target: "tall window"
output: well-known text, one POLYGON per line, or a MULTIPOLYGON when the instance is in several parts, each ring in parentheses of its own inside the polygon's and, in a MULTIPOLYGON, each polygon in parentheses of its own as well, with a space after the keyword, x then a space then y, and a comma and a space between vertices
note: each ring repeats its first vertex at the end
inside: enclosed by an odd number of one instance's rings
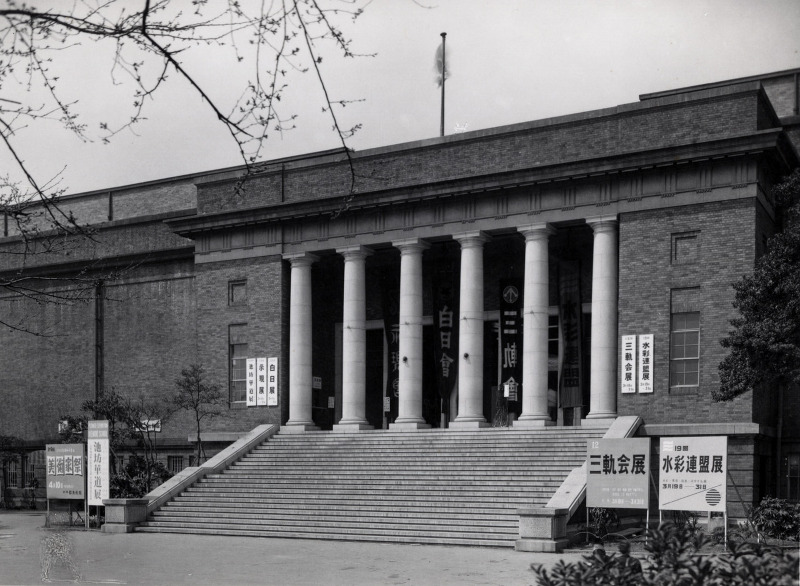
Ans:
POLYGON ((19 466, 18 462, 14 461, 10 461, 5 464, 6 472, 6 476, 7 486, 10 488, 19 488, 19 466))
POLYGON ((246 362, 248 355, 248 347, 246 335, 247 324, 229 325, 229 399, 231 403, 246 401, 246 362))
POLYGON ((699 326, 700 316, 699 312, 672 313, 670 361, 670 387, 690 387, 699 385, 699 326))

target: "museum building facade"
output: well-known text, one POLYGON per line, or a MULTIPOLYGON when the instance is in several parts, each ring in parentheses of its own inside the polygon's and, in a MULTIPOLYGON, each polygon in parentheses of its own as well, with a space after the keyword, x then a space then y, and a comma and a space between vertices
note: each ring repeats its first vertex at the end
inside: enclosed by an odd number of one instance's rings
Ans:
MULTIPOLYGON (((710 392, 719 386, 718 364, 726 353, 718 341, 730 330, 734 282, 751 271, 776 228, 770 187, 799 165, 798 69, 641 96, 639 103, 358 152, 330 151, 267 162, 248 172, 235 168, 65 197, 62 207, 96 230, 93 240, 70 240, 56 253, 27 256, 26 271, 36 277, 68 276, 80 271, 96 281, 92 299, 43 303, 0 290, 0 310, 10 323, 24 323, 43 336, 3 328, 0 367, 4 407, 0 413, 0 433, 23 438, 29 453, 15 472, 18 487, 37 470, 44 444, 57 442, 59 420, 110 388, 128 396, 165 397, 183 367, 195 363, 228 392, 227 417, 214 420, 205 436, 220 447, 261 423, 279 423, 284 431, 506 427, 599 426, 623 414, 640 416, 643 436, 727 435, 731 491, 738 493, 733 514, 767 494, 800 497, 800 405, 791 393, 784 401, 781 422, 776 389, 761 388, 728 402, 713 403, 710 392)), ((191 462, 191 422, 179 415, 164 424, 160 446, 175 471, 191 462)), ((0 251, 17 251, 21 241, 7 221, 0 251)), ((15 255, 0 254, 0 270, 9 275, 19 269, 15 255)))

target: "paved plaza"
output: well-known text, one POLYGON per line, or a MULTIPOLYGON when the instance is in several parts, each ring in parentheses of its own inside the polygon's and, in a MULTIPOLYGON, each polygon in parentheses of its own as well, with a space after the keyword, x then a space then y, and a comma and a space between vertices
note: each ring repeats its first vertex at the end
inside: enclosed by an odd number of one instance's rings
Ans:
MULTIPOLYGON (((576 561, 582 556, 574 553, 561 555, 520 553, 510 549, 382 544, 309 540, 275 539, 159 534, 104 534, 98 531, 71 530, 64 533, 72 551, 71 556, 80 575, 79 584, 194 584, 345 585, 491 585, 504 586, 534 584, 534 576, 529 567, 533 561, 550 566, 560 558, 576 561)), ((0 512, 0 584, 42 584, 40 553, 43 540, 51 545, 57 532, 44 528, 45 516, 43 512, 0 512)), ((73 581, 69 566, 54 557, 48 580, 55 583, 73 581)))

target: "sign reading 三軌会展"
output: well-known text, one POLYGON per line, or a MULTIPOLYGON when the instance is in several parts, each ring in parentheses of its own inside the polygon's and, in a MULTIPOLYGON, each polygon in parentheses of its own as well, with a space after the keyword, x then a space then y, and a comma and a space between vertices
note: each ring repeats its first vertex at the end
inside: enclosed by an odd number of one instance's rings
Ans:
POLYGON ((110 451, 109 446, 109 422, 105 420, 88 421, 87 447, 88 484, 88 505, 103 505, 102 501, 109 498, 110 479, 109 464, 110 451))
POLYGON ((714 511, 726 511, 727 448, 727 436, 714 436, 712 437, 661 437, 660 445, 659 509, 665 510, 714 511))
POLYGON ((647 509, 649 501, 650 438, 626 438, 624 439, 605 439, 589 440, 587 450, 588 462, 586 504, 589 507, 647 509))
POLYGON ((84 496, 85 477, 84 472, 84 444, 47 444, 46 449, 46 486, 48 499, 75 499, 82 500, 84 496))
POLYGON ((636 336, 634 335, 622 335, 621 366, 621 393, 636 393, 636 336))

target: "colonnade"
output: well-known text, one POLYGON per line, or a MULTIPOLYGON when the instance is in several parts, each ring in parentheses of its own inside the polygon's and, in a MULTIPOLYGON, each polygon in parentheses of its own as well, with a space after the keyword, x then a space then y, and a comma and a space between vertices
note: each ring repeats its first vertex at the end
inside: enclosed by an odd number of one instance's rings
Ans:
MULTIPOLYGON (((551 424, 548 408, 548 353, 549 239, 556 231, 552 225, 543 223, 517 228, 525 239, 524 290, 523 302, 522 412, 514 427, 533 427, 551 424)), ((616 416, 618 229, 616 216, 586 219, 593 231, 592 322, 591 330, 590 409, 587 419, 608 419, 616 416)), ((469 428, 488 426, 483 414, 484 306, 484 277, 483 250, 490 237, 481 230, 452 235, 461 246, 459 321, 458 413, 450 428, 469 428)), ((423 239, 412 238, 392 242, 400 252, 399 346, 399 389, 398 416, 390 429, 416 429, 428 427, 422 415, 423 253, 431 245, 423 239)), ((371 428, 365 418, 366 390, 366 259, 372 251, 363 245, 337 249, 344 259, 342 374, 342 418, 334 429, 355 430, 371 428)), ((291 264, 289 347, 289 419, 285 428, 296 431, 316 429, 312 420, 311 267, 318 257, 308 253, 283 255, 291 264)))

